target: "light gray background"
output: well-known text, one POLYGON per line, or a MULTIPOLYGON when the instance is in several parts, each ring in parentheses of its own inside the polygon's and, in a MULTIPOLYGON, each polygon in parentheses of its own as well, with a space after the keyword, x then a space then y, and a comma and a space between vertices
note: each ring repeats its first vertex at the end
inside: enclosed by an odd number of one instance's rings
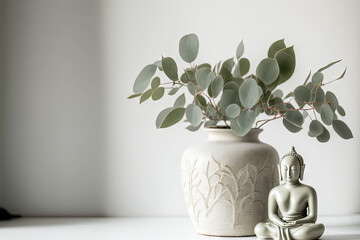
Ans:
MULTIPOLYGON (((205 61, 213 64, 220 60, 233 56, 240 40, 244 39, 246 56, 252 63, 252 70, 266 54, 271 43, 281 38, 289 45, 295 45, 297 67, 292 79, 281 87, 287 92, 303 82, 310 69, 314 71, 332 61, 342 58, 342 62, 326 72, 326 80, 334 79, 347 67, 346 79, 330 85, 327 89, 335 92, 347 112, 345 120, 353 131, 355 139, 344 141, 330 129, 332 137, 329 143, 322 144, 307 136, 307 129, 295 135, 287 131, 280 122, 267 123, 260 139, 273 145, 282 155, 295 145, 307 164, 304 182, 317 188, 319 203, 319 215, 360 213, 360 164, 359 123, 360 115, 357 91, 360 87, 360 45, 360 2, 355 0, 248 1, 230 0, 225 1, 203 0, 199 1, 139 0, 128 1, 112 0, 3 0, 4 21, 3 52, 4 77, 1 81, 2 101, 2 135, 0 205, 28 216, 186 216, 180 181, 180 157, 186 147, 207 139, 204 132, 191 133, 184 130, 186 125, 182 123, 165 130, 155 130, 155 120, 158 113, 173 103, 175 96, 167 97, 156 103, 149 101, 139 106, 137 100, 126 100, 131 93, 133 82, 142 67, 164 56, 172 56, 179 62, 178 41, 185 34, 196 33, 201 41, 197 63, 205 61)), ((179 68, 187 66, 179 63, 179 68)))

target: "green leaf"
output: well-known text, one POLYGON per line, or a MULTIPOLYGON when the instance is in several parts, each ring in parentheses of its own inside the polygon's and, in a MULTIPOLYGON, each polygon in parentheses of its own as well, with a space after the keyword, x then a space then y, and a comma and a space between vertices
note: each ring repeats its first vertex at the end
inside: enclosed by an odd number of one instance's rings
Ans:
POLYGON ((160 78, 158 77, 156 77, 152 79, 151 84, 151 88, 154 89, 158 88, 160 85, 160 78))
POLYGON ((311 69, 309 73, 307 76, 303 85, 305 86, 307 83, 311 75, 311 69))
POLYGON ((156 120, 156 127, 159 128, 166 128, 171 126, 175 124, 180 121, 183 117, 185 113, 185 108, 181 107, 174 108, 170 107, 171 108, 167 108, 160 112, 156 120))
POLYGON ((337 111, 341 116, 345 116, 346 114, 344 109, 342 108, 344 107, 342 107, 339 105, 338 104, 337 111))
POLYGON ((212 120, 216 119, 215 120, 219 118, 218 114, 216 110, 212 105, 208 105, 205 112, 206 112, 206 116, 210 119, 212 120))
POLYGON ((154 101, 158 100, 163 97, 165 89, 163 88, 165 87, 158 87, 158 88, 154 90, 151 96, 154 101))
POLYGON ((293 96, 294 95, 293 92, 291 92, 287 94, 284 99, 286 99, 293 96))
POLYGON ((339 120, 335 120, 332 122, 333 128, 337 134, 341 137, 345 139, 349 139, 353 138, 353 135, 350 129, 343 121, 339 120))
POLYGON ((183 107, 184 106, 186 101, 185 95, 184 93, 178 97, 175 101, 173 107, 175 108, 179 107, 183 107))
POLYGON ((321 106, 321 111, 320 113, 322 121, 327 125, 331 125, 333 121, 334 114, 329 104, 326 103, 321 106))
POLYGON ((303 116, 300 111, 287 111, 285 115, 285 119, 292 124, 296 126, 301 128, 304 120, 303 117, 303 116))
POLYGON ((243 55, 244 51, 244 44, 242 39, 237 48, 236 55, 237 59, 238 59, 243 55))
POLYGON ((200 107, 194 104, 189 104, 186 108, 186 117, 189 122, 194 126, 198 126, 201 122, 202 118, 202 114, 201 109, 200 107))
POLYGON ((233 58, 228 58, 230 59, 225 60, 222 66, 222 68, 224 68, 228 70, 230 72, 231 72, 233 67, 235 64, 233 60, 233 58))
POLYGON ((325 70, 335 64, 341 61, 341 59, 336 61, 335 61, 319 69, 317 72, 320 72, 325 70))
POLYGON ((211 85, 211 92, 213 97, 215 98, 219 95, 223 88, 223 85, 224 83, 222 78, 219 74, 218 77, 217 75, 211 85))
MULTIPOLYGON (((237 102, 237 95, 238 95, 236 91, 231 89, 224 89, 220 101, 220 107, 224 112, 226 109, 228 105, 229 107, 229 105, 237 102)), ((234 84, 236 85, 235 82, 234 84)))
POLYGON ((340 78, 339 76, 336 80, 342 79, 344 77, 347 70, 346 67, 344 71, 340 76, 340 78))
POLYGON ((182 75, 180 78, 180 81, 184 83, 188 83, 189 81, 194 82, 196 82, 195 75, 193 71, 191 70, 186 70, 182 75))
POLYGON ((137 97, 141 96, 142 93, 136 93, 138 94, 134 94, 128 97, 128 99, 136 98, 137 97))
POLYGON ((210 121, 206 121, 204 125, 205 128, 212 127, 216 127, 216 126, 218 122, 219 121, 212 120, 208 120, 210 121))
POLYGON ((239 96, 241 104, 245 107, 250 109, 251 108, 257 103, 261 95, 259 93, 259 88, 255 80, 251 78, 247 79, 246 79, 242 85, 240 87, 239 92, 239 96))
POLYGON ((315 84, 319 84, 322 83, 323 79, 324 79, 324 75, 320 72, 316 72, 313 76, 312 78, 312 82, 315 84))
POLYGON ((223 79, 225 83, 227 80, 228 79, 232 77, 232 76, 231 72, 225 68, 222 67, 219 73, 223 79))
POLYGON ((211 82, 215 77, 215 75, 210 69, 206 68, 202 68, 198 70, 195 75, 196 75, 197 82, 198 82, 200 86, 200 90, 202 91, 206 89, 210 84, 211 82))
POLYGON ((284 39, 281 39, 273 43, 270 47, 268 51, 268 58, 274 58, 275 54, 279 51, 285 48, 286 48, 286 46, 284 42, 284 39))
POLYGON ((179 52, 181 57, 185 62, 189 63, 193 62, 196 58, 198 54, 199 46, 199 40, 196 34, 189 34, 184 36, 180 39, 179 46, 179 52))
POLYGON ((238 63, 239 66, 240 76, 243 76, 249 72, 250 66, 250 61, 246 58, 241 58, 238 63))
POLYGON ((296 63, 296 59, 294 50, 294 46, 293 46, 286 48, 279 51, 280 52, 289 54, 294 60, 296 63))
POLYGON ((244 110, 246 111, 242 111, 239 116, 235 119, 231 119, 230 122, 231 128, 234 133, 240 136, 245 136, 251 129, 255 121, 255 114, 253 110, 244 110))
POLYGON ((181 75, 180 80, 182 83, 188 83, 189 81, 187 76, 185 72, 181 75))
POLYGON ((316 96, 315 99, 315 103, 313 104, 315 108, 316 111, 320 113, 320 107, 325 101, 325 94, 322 88, 320 87, 318 87, 316 92, 315 95, 316 96))
POLYGON ((148 90, 141 94, 140 99, 140 104, 150 98, 152 94, 153 90, 154 89, 148 89, 148 90))
POLYGON ((330 134, 328 130, 323 126, 323 133, 317 137, 317 139, 318 141, 323 143, 328 142, 330 138, 330 134))
POLYGON ((139 74, 136 79, 133 86, 133 92, 136 93, 142 93, 148 86, 150 82, 151 77, 152 78, 156 71, 157 66, 154 64, 150 64, 146 66, 145 66, 139 74))
POLYGON ((199 130, 203 123, 202 121, 198 126, 188 125, 190 126, 186 127, 186 129, 192 132, 194 132, 198 130, 199 130))
POLYGON ((196 90, 197 88, 195 84, 191 82, 190 81, 187 85, 187 87, 189 91, 192 95, 195 95, 196 94, 196 90))
POLYGON ((305 86, 301 85, 294 90, 294 95, 297 100, 300 101, 301 104, 298 105, 304 106, 305 104, 306 103, 310 101, 311 97, 311 93, 310 89, 305 86))
POLYGON ((281 84, 285 82, 291 77, 294 72, 296 64, 295 60, 290 54, 280 51, 275 56, 275 58, 278 64, 280 71, 280 79, 279 84, 281 84))
POLYGON ((283 97, 283 93, 282 90, 278 89, 276 90, 271 94, 275 97, 283 98, 281 97, 283 97))
POLYGON ((177 93, 177 91, 181 88, 179 87, 174 87, 169 91, 168 95, 173 95, 177 93))
POLYGON ((162 61, 160 60, 156 61, 154 63, 160 71, 163 71, 162 65, 162 61))
POLYGON ((283 120, 283 124, 290 132, 295 133, 300 132, 298 131, 302 130, 302 128, 293 124, 285 119, 284 117, 283 120))
POLYGON ((178 79, 178 71, 176 63, 171 57, 167 57, 162 59, 162 64, 164 71, 164 72, 167 76, 167 77, 173 81, 179 80, 178 79))
POLYGON ((328 102, 333 112, 337 109, 338 105, 338 101, 335 95, 335 94, 330 91, 327 91, 326 94, 326 99, 328 102))
POLYGON ((211 65, 207 63, 202 63, 204 64, 199 64, 201 65, 197 66, 197 69, 206 68, 210 69, 211 71, 211 65))
POLYGON ((309 135, 311 137, 316 137, 320 136, 323 132, 324 131, 323 129, 323 125, 317 120, 312 120, 309 126, 308 136, 309 135))
POLYGON ((265 58, 267 59, 263 59, 259 64, 256 70, 256 74, 259 79, 266 85, 268 85, 272 83, 276 80, 279 75, 280 71, 279 67, 276 61, 276 60, 269 58, 265 58))
POLYGON ((230 118, 235 118, 239 116, 241 110, 239 105, 235 104, 233 104, 229 105, 226 109, 226 115, 230 118))
POLYGON ((196 95, 196 105, 197 105, 201 107, 205 108, 207 104, 206 103, 206 99, 201 95, 196 95))

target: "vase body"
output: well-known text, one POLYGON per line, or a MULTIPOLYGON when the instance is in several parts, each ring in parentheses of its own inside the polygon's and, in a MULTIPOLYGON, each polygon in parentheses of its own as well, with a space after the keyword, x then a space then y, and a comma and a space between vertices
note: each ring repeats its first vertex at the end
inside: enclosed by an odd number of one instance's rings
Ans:
POLYGON ((190 147, 184 152, 181 164, 183 188, 187 210, 192 221, 196 228, 198 233, 205 235, 218 236, 249 236, 254 235, 254 228, 256 224, 267 220, 267 203, 269 191, 275 186, 279 184, 279 178, 277 166, 279 162, 279 156, 276 150, 269 145, 259 141, 258 136, 262 130, 253 129, 243 137, 236 136, 230 129, 207 128, 209 137, 207 142, 190 147))

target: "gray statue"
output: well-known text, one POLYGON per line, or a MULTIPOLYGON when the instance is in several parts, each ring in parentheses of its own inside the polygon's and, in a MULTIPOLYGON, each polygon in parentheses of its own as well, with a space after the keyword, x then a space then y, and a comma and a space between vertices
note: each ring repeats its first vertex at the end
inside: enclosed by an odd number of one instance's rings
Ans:
POLYGON ((275 187, 270 192, 268 202, 268 215, 270 222, 257 224, 254 231, 257 237, 261 239, 269 238, 279 240, 297 240, 304 239, 311 240, 320 238, 324 232, 325 228, 323 224, 316 224, 317 216, 317 198, 316 191, 311 187, 303 184, 298 181, 302 180, 305 166, 302 157, 296 152, 294 146, 292 150, 281 158, 279 169, 281 176, 281 180, 285 180, 285 183, 275 187))

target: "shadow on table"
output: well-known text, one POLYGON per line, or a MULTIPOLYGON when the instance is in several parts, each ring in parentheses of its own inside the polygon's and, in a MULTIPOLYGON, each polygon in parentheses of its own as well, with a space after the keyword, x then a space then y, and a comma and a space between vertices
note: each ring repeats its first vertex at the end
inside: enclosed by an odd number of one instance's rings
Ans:
POLYGON ((37 217, 35 218, 22 218, 14 219, 7 221, 1 221, 0 224, 0 229, 3 228, 34 227, 59 226, 70 225, 86 225, 98 223, 99 218, 80 217, 74 218, 59 217, 55 218, 47 218, 37 217))
POLYGON ((347 235, 340 235, 326 236, 321 238, 320 240, 359 240, 360 238, 360 234, 351 234, 347 235))

